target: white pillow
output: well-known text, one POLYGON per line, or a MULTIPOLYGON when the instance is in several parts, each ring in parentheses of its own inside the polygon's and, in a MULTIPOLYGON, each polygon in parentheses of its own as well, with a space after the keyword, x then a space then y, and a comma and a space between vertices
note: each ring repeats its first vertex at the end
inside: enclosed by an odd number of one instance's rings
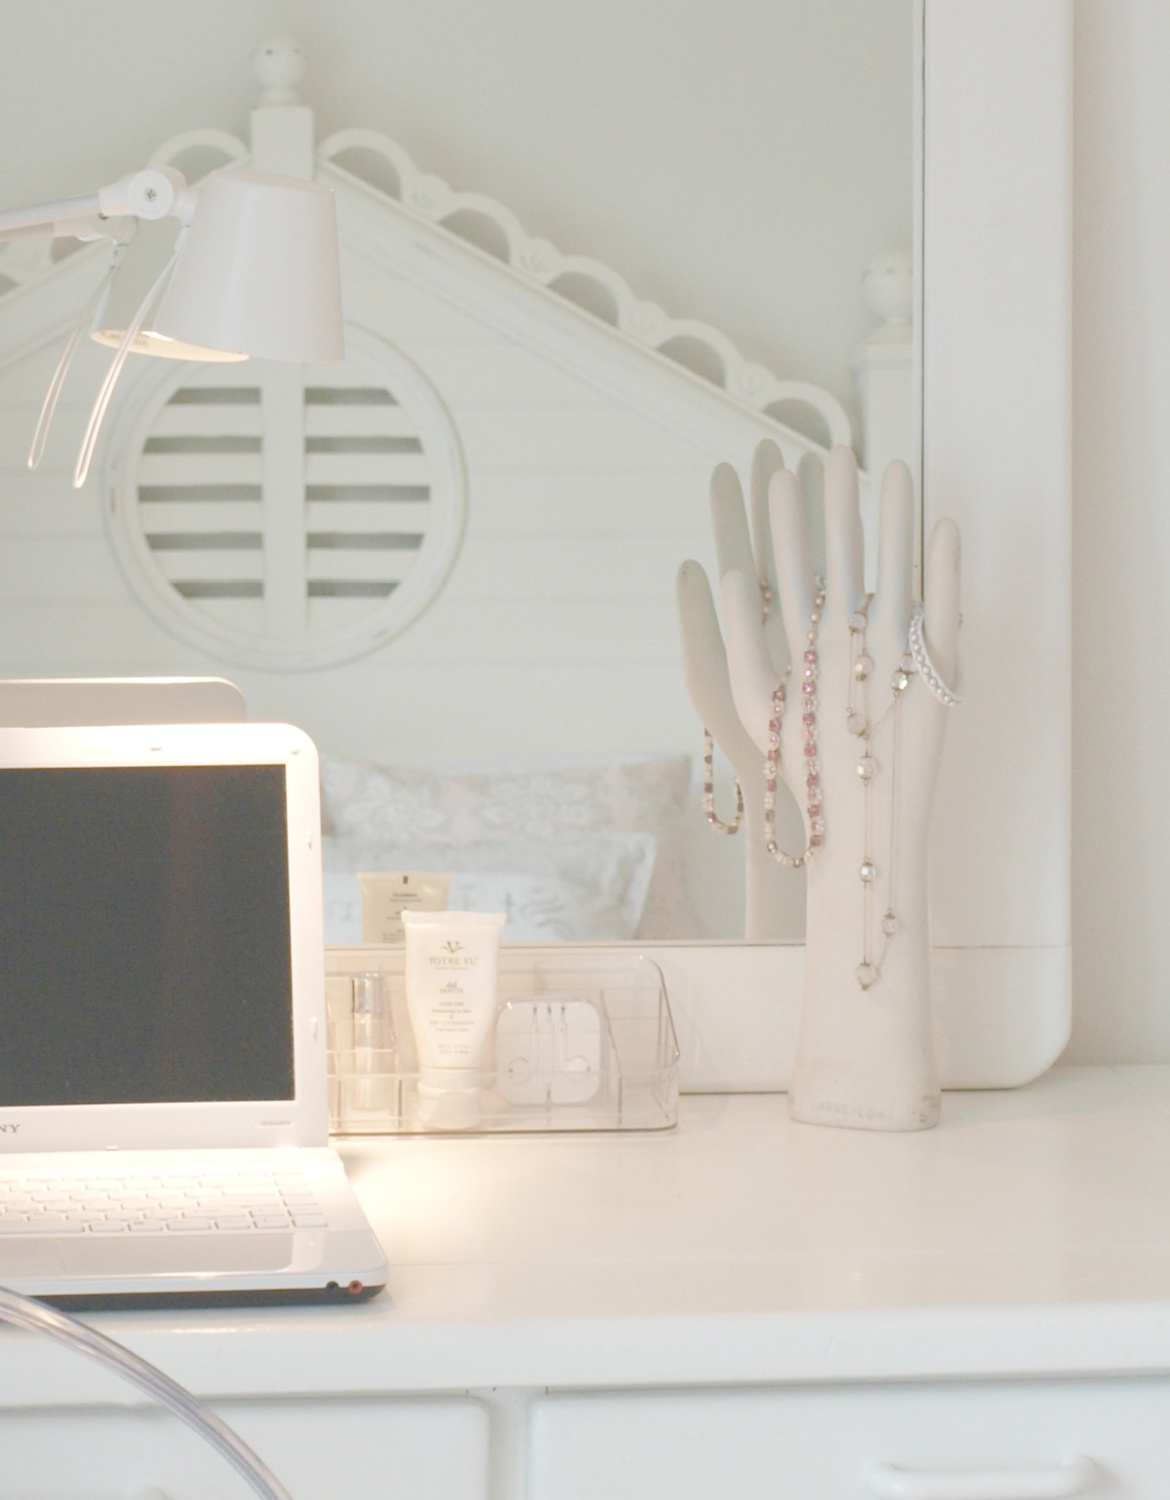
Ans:
MULTIPOLYGON (((568 838, 629 833, 650 834, 656 842, 657 859, 638 930, 633 935, 642 938, 688 937, 698 929, 686 886, 681 848, 692 773, 690 757, 629 758, 582 764, 562 763, 450 773, 414 770, 347 759, 326 753, 321 756, 323 821, 327 832, 345 840, 370 840, 400 846, 428 843, 465 847, 482 843, 548 842, 562 847, 568 838)), ((466 862, 453 853, 431 868, 467 869, 466 862)))
POLYGON ((361 942, 362 923, 357 871, 384 870, 452 873, 449 905, 456 909, 504 911, 508 917, 501 937, 511 942, 628 940, 636 936, 654 867, 655 839, 643 833, 585 835, 558 841, 529 840, 475 843, 457 847, 443 844, 398 845, 326 835, 323 841, 326 943, 336 946, 361 942))

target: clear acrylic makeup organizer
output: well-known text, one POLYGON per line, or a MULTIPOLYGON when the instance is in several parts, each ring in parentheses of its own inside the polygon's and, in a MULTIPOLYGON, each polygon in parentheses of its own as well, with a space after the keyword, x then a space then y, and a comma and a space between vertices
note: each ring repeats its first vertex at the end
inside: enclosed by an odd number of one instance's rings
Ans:
MULTIPOLYGON (((655 1130, 673 1127, 678 1115, 678 1047, 663 976, 657 965, 635 950, 627 954, 547 945, 505 945, 501 948, 497 1018, 501 1071, 497 1073, 497 1030, 493 1032, 475 1117, 457 1127, 464 1133, 655 1130)), ((454 1127, 429 1121, 418 1094, 418 1062, 405 997, 403 946, 363 945, 326 950, 326 991, 329 1019, 329 1083, 331 1130, 346 1135, 429 1133, 454 1127), (377 974, 390 1030, 386 1046, 369 1046, 355 1045, 353 1011, 357 979, 377 974)))

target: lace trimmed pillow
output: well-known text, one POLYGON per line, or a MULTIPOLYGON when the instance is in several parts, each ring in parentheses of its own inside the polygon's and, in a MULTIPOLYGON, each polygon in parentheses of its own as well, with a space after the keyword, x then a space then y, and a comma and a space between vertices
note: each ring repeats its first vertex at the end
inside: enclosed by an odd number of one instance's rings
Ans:
POLYGON ((684 878, 682 857, 683 821, 691 780, 691 763, 687 756, 615 760, 585 765, 549 765, 525 770, 506 769, 448 773, 398 768, 326 754, 321 755, 323 816, 326 831, 340 838, 370 840, 404 846, 417 842, 456 845, 543 839, 564 845, 578 836, 640 831, 654 836, 658 855, 636 936, 643 939, 685 937, 697 930, 684 878))
POLYGON ((581 835, 563 844, 552 840, 492 841, 462 845, 434 844, 397 845, 326 835, 323 842, 326 943, 339 945, 361 942, 362 922, 357 872, 371 870, 451 872, 450 906, 467 910, 503 911, 507 918, 502 938, 512 942, 569 941, 622 941, 632 939, 641 921, 654 864, 654 837, 644 833, 625 832, 602 835, 581 835))

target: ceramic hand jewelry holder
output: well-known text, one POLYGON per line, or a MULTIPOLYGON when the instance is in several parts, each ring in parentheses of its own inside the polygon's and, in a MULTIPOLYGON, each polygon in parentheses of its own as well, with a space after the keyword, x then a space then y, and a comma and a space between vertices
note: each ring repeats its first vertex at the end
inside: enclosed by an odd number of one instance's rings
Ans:
POLYGON ((912 600, 915 505, 908 469, 891 463, 882 481, 876 592, 865 595, 857 468, 849 449, 833 449, 824 470, 825 578, 813 578, 804 497, 771 443, 756 457, 753 478, 754 552, 735 473, 721 465, 712 484, 721 581, 723 633, 699 565, 683 564, 678 596, 688 683, 697 709, 744 784, 745 817, 755 816, 762 855, 782 867, 803 868, 807 876, 806 981, 799 1046, 789 1090, 791 1114, 801 1121, 882 1130, 927 1129, 939 1119, 940 1090, 931 1032, 927 906, 928 828, 948 709, 955 705, 959 588, 959 537, 953 522, 935 526, 925 557, 925 605, 912 600), (801 809, 803 833, 786 847, 776 828, 783 781, 801 809), (782 622, 791 664, 778 667, 776 614, 782 622), (761 482, 766 484, 767 523, 759 516, 761 482))

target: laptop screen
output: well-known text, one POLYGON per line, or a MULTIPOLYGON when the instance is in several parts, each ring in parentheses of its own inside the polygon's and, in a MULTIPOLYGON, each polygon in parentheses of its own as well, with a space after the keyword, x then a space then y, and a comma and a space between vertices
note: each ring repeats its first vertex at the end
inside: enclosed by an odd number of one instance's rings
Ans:
POLYGON ((19 767, 0 772, 0 1106, 287 1100, 295 1095, 285 766, 264 764, 188 765, 19 767))

